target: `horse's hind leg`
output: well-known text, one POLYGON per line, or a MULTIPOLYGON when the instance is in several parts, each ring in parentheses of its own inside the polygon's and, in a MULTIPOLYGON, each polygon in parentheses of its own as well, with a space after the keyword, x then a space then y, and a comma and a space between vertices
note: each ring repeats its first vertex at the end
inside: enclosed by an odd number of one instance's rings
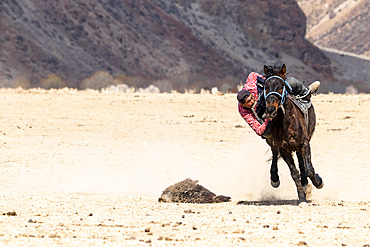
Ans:
POLYGON ((322 178, 317 174, 315 172, 314 168, 312 164, 311 157, 311 153, 310 146, 308 143, 305 148, 305 154, 304 158, 307 169, 307 174, 311 180, 313 185, 318 189, 321 189, 324 185, 322 178))
POLYGON ((287 163, 291 173, 291 175, 294 181, 297 188, 298 196, 300 202, 307 202, 306 199, 306 195, 303 189, 303 187, 301 181, 299 172, 296 167, 293 159, 292 154, 280 149, 280 153, 285 162, 287 163))
POLYGON ((303 158, 301 153, 299 152, 296 153, 298 160, 299 166, 301 177, 301 182, 302 186, 306 186, 308 184, 307 175, 307 171, 304 159, 303 158))
POLYGON ((271 185, 275 188, 278 188, 280 184, 280 180, 279 179, 277 163, 278 157, 278 148, 274 147, 271 147, 272 153, 272 162, 270 172, 271 185))
POLYGON ((308 183, 307 175, 308 176, 307 166, 305 163, 305 161, 301 153, 299 152, 296 153, 298 159, 300 172, 301 174, 301 183, 303 187, 304 191, 306 195, 306 199, 308 199, 311 197, 312 189, 312 185, 308 183))

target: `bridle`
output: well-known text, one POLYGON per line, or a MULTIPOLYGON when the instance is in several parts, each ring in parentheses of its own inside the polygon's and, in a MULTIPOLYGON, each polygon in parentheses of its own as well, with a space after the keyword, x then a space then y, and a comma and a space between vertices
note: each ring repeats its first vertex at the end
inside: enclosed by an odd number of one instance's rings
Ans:
POLYGON ((268 97, 272 95, 276 95, 281 99, 280 104, 281 106, 284 103, 288 93, 286 89, 286 85, 292 92, 292 89, 288 82, 279 76, 271 76, 265 80, 265 86, 267 81, 273 78, 275 78, 279 79, 284 82, 284 85, 282 94, 279 93, 274 91, 270 92, 266 95, 266 91, 264 86, 264 97, 266 101, 268 97))
POLYGON ((291 92, 292 90, 292 89, 288 82, 279 76, 271 76, 265 80, 264 93, 264 97, 266 102, 267 102, 267 98, 272 95, 276 95, 281 98, 279 106, 282 110, 283 114, 285 114, 285 110, 283 106, 284 103, 288 93, 286 89, 286 85, 288 87, 291 92), (274 91, 270 92, 266 95, 266 91, 265 89, 266 83, 270 78, 275 78, 279 79, 284 82, 284 85, 282 94, 279 93, 274 91))

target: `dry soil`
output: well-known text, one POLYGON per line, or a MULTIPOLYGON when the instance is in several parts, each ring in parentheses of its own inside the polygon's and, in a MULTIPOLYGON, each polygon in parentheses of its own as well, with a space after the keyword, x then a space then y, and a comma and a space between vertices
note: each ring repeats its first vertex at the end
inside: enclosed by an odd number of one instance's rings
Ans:
POLYGON ((281 185, 277 190, 270 186, 268 160, 270 153, 267 144, 253 133, 237 112, 236 94, 215 95, 209 94, 119 94, 65 89, 48 91, 40 90, 0 89, 0 120, 0 245, 21 246, 219 246, 369 246, 370 242, 370 141, 370 95, 317 95, 313 99, 317 117, 316 130, 311 143, 313 165, 324 180, 325 186, 320 190, 314 189, 310 201, 306 204, 298 205, 295 187, 285 163, 279 162, 281 185), (188 177, 199 180, 199 183, 215 193, 231 196, 232 202, 217 204, 180 204, 158 203, 157 199, 165 188, 188 177))

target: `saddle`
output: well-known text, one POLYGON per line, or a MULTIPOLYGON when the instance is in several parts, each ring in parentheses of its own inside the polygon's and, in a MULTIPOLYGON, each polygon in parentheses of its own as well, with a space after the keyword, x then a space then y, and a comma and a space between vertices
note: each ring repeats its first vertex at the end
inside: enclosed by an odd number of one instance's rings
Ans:
POLYGON ((305 119, 306 126, 308 126, 308 110, 311 108, 312 104, 311 100, 306 100, 301 97, 295 97, 294 95, 288 94, 288 96, 291 100, 298 108, 304 115, 305 119))

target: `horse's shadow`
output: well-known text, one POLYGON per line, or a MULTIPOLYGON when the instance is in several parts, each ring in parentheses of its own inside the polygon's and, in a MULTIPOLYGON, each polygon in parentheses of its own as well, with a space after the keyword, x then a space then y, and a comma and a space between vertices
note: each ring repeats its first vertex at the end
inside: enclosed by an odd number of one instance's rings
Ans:
MULTIPOLYGON (((297 200, 267 200, 263 201, 240 201, 236 204, 239 205, 247 205, 264 206, 275 206, 292 205, 297 206, 299 205, 299 201, 297 200)), ((311 201, 309 200, 306 202, 310 203, 311 201)))

